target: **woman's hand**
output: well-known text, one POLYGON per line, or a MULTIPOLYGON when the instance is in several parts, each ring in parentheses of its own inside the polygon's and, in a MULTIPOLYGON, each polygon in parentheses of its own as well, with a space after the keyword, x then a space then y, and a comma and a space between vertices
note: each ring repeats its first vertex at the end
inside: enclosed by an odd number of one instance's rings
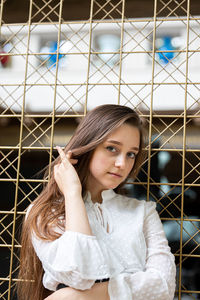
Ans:
POLYGON ((95 283, 92 287, 91 289, 85 290, 78 290, 68 287, 60 289, 48 297, 43 300, 92 300, 96 299, 101 300, 110 300, 108 293, 108 282, 102 282, 100 283, 95 283))
POLYGON ((55 180, 59 188, 63 195, 65 195, 70 192, 68 191, 72 191, 75 193, 81 194, 82 189, 79 177, 74 167, 73 168, 73 164, 76 164, 78 160, 72 158, 72 152, 68 150, 67 156, 64 152, 60 147, 57 147, 58 152, 60 156, 61 161, 62 162, 54 166, 54 174, 55 180))

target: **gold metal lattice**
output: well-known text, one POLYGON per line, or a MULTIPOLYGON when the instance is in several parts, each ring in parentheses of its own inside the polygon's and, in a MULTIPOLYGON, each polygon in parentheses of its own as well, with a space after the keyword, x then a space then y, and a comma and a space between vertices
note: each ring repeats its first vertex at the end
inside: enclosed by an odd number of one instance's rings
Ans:
POLYGON ((147 199, 156 200, 163 223, 174 230, 174 235, 178 235, 178 239, 172 241, 170 245, 176 258, 177 268, 177 276, 176 299, 200 299, 200 288, 198 283, 200 276, 200 243, 199 208, 196 201, 200 193, 200 140, 199 136, 200 104, 200 81, 197 77, 200 51, 200 17, 191 15, 191 0, 152 0, 152 15, 144 18, 127 18, 126 14, 130 15, 126 8, 129 1, 121 0, 91 0, 88 9, 89 18, 81 21, 69 21, 64 17, 69 3, 63 0, 30 0, 25 22, 21 23, 7 22, 8 0, 1 0, 0 15, 0 58, 1 62, 0 73, 0 180, 2 194, 0 210, 0 258, 2 266, 0 273, 0 299, 14 299, 13 291, 17 280, 20 247, 19 236, 20 226, 27 207, 40 193, 43 182, 49 180, 35 177, 35 165, 51 164, 54 154, 55 146, 66 144, 76 125, 76 120, 84 116, 89 109, 101 103, 117 103, 130 106, 138 111, 144 120, 148 133, 147 158, 133 187, 143 189, 147 199), (174 37, 177 27, 183 34, 182 42, 175 50, 157 48, 157 40, 167 29, 174 37), (98 48, 97 36, 107 33, 118 37, 118 46, 115 50, 98 48), (170 162, 165 169, 168 175, 160 178, 154 174, 155 160, 167 154, 170 158, 170 162), (47 42, 52 36, 59 47, 49 54, 47 47, 42 53, 38 43, 47 42), (66 62, 66 72, 60 66, 61 46, 65 46, 62 57, 73 63, 69 66, 66 62), (167 96, 177 103, 178 108, 168 106, 167 96), (158 54, 162 54, 167 63, 163 65, 158 54), (3 66, 4 59, 10 60, 10 65, 3 66), (9 51, 1 50, 9 44, 9 51), (191 281, 190 272, 196 273, 191 281), (172 52, 174 56, 169 59, 168 54, 172 52), (49 63, 54 54, 54 63, 49 63), (14 64, 18 65, 14 72, 14 64), (99 93, 102 97, 96 98, 99 93), (158 109, 162 106, 167 109, 158 109))

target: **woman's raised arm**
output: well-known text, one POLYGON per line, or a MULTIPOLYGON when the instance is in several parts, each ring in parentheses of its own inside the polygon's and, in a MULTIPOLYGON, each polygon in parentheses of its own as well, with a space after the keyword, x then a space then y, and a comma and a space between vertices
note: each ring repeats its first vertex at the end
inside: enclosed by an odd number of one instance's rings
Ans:
POLYGON ((81 193, 82 189, 80 181, 77 173, 73 165, 73 164, 77 163, 77 160, 71 158, 72 154, 70 151, 66 156, 63 150, 59 147, 57 147, 61 159, 61 163, 56 165, 54 168, 54 174, 56 182, 65 199, 65 206, 66 226, 66 230, 69 230, 89 235, 92 235, 92 231, 90 227, 85 205, 83 201, 81 193))

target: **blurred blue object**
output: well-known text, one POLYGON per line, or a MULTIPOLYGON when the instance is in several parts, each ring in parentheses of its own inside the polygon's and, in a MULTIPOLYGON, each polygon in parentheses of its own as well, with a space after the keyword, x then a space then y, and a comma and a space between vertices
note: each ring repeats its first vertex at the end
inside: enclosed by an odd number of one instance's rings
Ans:
POLYGON ((177 50, 175 49, 177 48, 172 45, 172 39, 173 37, 168 36, 164 36, 160 38, 159 39, 160 43, 159 41, 160 46, 157 47, 157 50, 159 51, 163 51, 163 52, 159 52, 157 54, 160 61, 164 64, 168 64, 169 62, 169 61, 173 59, 175 55, 175 52, 164 52, 165 51, 177 50))
MULTIPOLYGON (((55 67, 56 65, 57 54, 49 54, 48 66, 52 66, 55 67)), ((49 51, 51 53, 53 53, 57 51, 58 47, 58 43, 56 41, 52 41, 50 44, 49 51)), ((61 55, 60 53, 58 56, 58 61, 63 57, 62 53, 61 55)))
MULTIPOLYGON (((58 44, 57 41, 49 41, 46 46, 42 47, 41 52, 42 53, 47 53, 49 54, 41 55, 42 60, 46 60, 46 63, 47 67, 51 67, 55 68, 56 66, 57 53, 56 52, 58 48, 58 44), (55 54, 50 54, 53 53, 55 54)), ((59 53, 58 58, 58 62, 64 55, 59 53)))

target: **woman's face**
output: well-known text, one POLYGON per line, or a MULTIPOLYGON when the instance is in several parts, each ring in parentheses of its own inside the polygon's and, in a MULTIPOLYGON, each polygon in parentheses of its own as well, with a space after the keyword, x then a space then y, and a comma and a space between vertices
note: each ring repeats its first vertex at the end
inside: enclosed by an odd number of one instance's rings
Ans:
POLYGON ((132 169, 134 165, 136 156, 139 150, 140 140, 140 135, 139 130, 135 127, 131 125, 125 123, 115 130, 108 136, 104 142, 97 146, 90 161, 89 168, 88 189, 93 197, 94 198, 99 196, 103 190, 111 189, 115 188, 126 179, 132 169))

